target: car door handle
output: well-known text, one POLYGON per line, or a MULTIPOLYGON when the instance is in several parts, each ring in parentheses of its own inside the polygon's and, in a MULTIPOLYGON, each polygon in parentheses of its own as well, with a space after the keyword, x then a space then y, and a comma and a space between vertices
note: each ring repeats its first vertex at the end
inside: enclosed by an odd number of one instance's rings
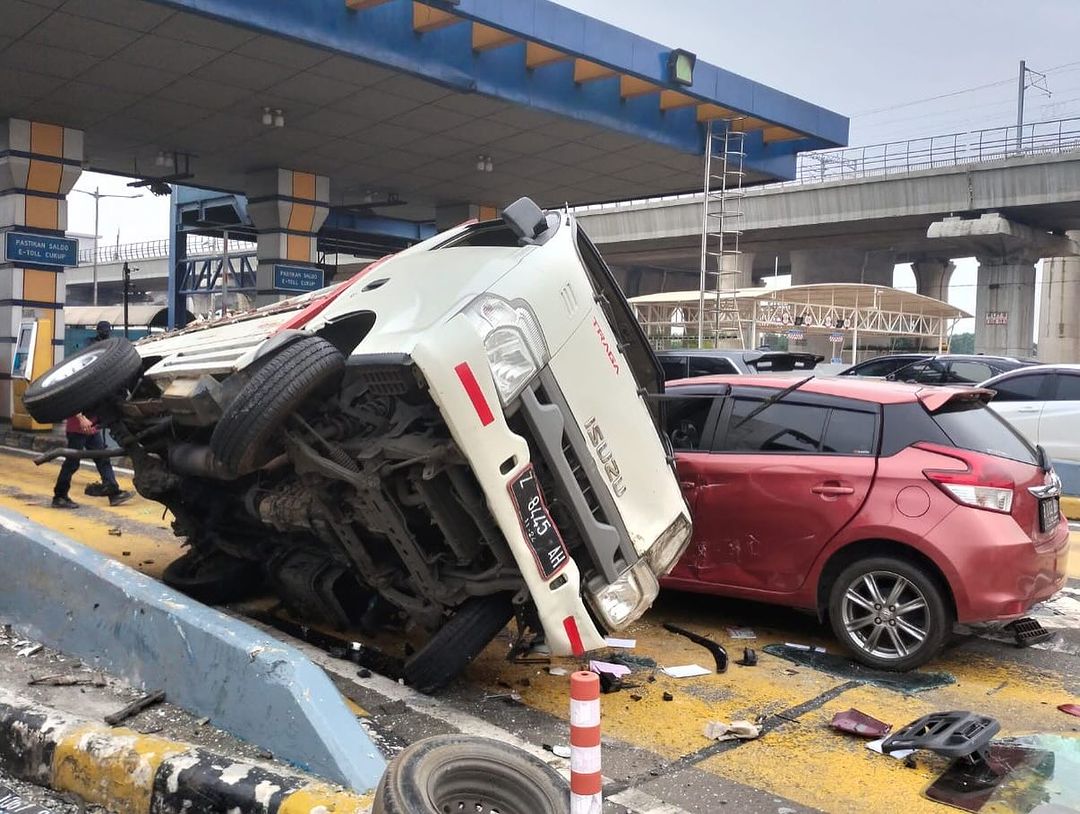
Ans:
POLYGON ((853 495, 856 490, 852 487, 842 485, 836 482, 819 483, 812 487, 811 491, 816 494, 827 496, 836 496, 853 495))
POLYGON ((1020 407, 1017 412, 1022 413, 1037 413, 1041 411, 1041 407, 1020 407))

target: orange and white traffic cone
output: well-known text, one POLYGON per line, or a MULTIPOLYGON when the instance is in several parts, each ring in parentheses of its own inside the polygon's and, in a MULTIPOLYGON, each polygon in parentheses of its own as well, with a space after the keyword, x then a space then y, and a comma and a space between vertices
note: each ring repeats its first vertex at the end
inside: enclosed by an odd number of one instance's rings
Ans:
POLYGON ((602 785, 601 764, 600 689, 599 676, 593 672, 578 671, 571 674, 570 730, 571 770, 571 814, 602 814, 602 785))

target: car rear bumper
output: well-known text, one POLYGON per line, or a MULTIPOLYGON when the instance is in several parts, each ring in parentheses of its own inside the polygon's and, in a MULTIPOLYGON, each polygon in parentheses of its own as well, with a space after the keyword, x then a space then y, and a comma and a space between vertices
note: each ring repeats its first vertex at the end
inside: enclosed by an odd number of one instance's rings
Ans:
POLYGON ((1066 584, 1069 547, 1068 523, 1063 518, 1051 539, 1036 546, 1008 515, 979 511, 956 510, 931 533, 941 551, 956 550, 957 540, 979 541, 964 545, 962 555, 949 557, 954 574, 950 578, 957 607, 957 621, 964 623, 1003 621, 1020 617, 1034 605, 1050 598, 1066 584))

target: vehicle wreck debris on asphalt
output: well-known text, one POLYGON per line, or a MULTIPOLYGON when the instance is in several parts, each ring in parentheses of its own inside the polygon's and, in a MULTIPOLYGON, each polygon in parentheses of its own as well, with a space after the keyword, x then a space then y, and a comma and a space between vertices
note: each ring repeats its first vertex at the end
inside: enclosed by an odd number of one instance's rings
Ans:
POLYGON ((138 492, 167 506, 191 550, 166 570, 166 582, 206 602, 230 601, 266 580, 291 610, 306 618, 341 625, 405 622, 433 632, 405 666, 405 681, 429 692, 459 673, 516 614, 520 627, 542 634, 553 655, 576 655, 605 646, 604 634, 628 626, 652 604, 662 577, 683 553, 691 532, 689 513, 647 398, 663 391, 663 372, 607 266, 571 215, 543 211, 521 198, 494 221, 467 223, 374 264, 344 283, 209 324, 146 338, 134 346, 120 338, 98 342, 47 371, 25 393, 26 408, 41 422, 81 412, 98 416, 133 462, 138 492))

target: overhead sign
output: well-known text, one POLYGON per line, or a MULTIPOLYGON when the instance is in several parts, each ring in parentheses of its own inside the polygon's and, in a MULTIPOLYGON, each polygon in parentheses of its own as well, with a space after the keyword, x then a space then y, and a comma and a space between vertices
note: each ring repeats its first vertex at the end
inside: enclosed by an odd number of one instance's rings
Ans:
POLYGON ((74 267, 78 265, 78 243, 75 239, 20 232, 6 232, 5 237, 5 258, 7 262, 24 263, 61 267, 74 267))
POLYGON ((797 329, 792 329, 787 331, 787 335, 790 340, 796 341, 800 341, 805 338, 805 334, 803 330, 797 329))
POLYGON ((991 311, 986 313, 985 322, 986 325, 1008 325, 1008 312, 1002 311, 991 311))
POLYGON ((835 332, 830 334, 829 339, 830 343, 838 344, 844 342, 845 336, 843 333, 835 332))
POLYGON ((322 269, 318 268, 278 265, 274 265, 273 288, 278 291, 301 292, 314 291, 324 287, 324 273, 322 269))

